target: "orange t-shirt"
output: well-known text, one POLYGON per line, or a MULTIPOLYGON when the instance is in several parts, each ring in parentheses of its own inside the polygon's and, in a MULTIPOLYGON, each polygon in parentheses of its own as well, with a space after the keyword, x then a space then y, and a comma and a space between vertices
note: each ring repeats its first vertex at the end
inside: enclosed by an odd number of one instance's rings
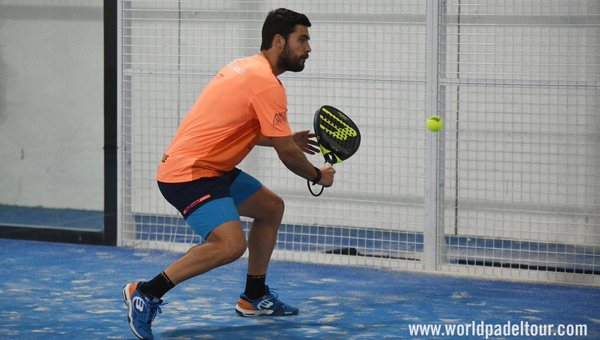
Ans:
POLYGON ((245 158, 258 141, 261 135, 268 137, 279 137, 290 136, 291 132, 287 118, 287 100, 285 90, 278 78, 273 74, 270 64, 262 55, 256 55, 251 57, 235 60, 223 68, 207 85, 181 124, 172 142, 165 152, 157 173, 157 181, 169 183, 188 182, 199 178, 219 176, 225 172, 230 171, 245 158))

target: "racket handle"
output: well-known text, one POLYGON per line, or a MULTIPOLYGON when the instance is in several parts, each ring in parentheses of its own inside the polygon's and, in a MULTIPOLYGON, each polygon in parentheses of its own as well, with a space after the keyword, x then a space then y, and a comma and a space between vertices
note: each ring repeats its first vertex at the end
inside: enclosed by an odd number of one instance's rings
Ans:
MULTIPOLYGON (((321 186, 321 188, 319 192, 318 193, 314 193, 311 188, 311 185, 310 186, 311 181, 309 180, 307 180, 307 185, 309 190, 312 195, 316 197, 320 196, 323 192, 325 187, 323 186, 321 186)), ((327 167, 331 167, 334 166, 330 163, 326 161, 324 166, 327 167)), ((314 185, 313 186, 317 184, 315 183, 311 184, 314 185)))

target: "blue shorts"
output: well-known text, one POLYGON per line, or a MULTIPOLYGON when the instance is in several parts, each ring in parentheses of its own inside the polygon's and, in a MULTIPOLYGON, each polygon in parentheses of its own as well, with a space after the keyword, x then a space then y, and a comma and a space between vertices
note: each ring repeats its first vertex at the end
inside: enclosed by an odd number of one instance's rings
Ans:
POLYGON ((167 201, 179 210, 193 230, 204 239, 218 226, 229 221, 241 221, 237 208, 242 203, 263 187, 262 183, 239 169, 235 169, 217 177, 201 178, 195 181, 180 183, 170 183, 158 182, 159 189, 167 201))

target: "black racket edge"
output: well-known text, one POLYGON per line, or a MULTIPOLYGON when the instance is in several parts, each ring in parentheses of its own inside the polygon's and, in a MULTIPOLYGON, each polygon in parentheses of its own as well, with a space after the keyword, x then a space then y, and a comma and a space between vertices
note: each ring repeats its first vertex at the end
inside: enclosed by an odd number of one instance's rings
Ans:
POLYGON ((317 135, 317 139, 320 145, 321 145, 336 156, 329 159, 324 155, 326 161, 332 164, 337 162, 333 162, 337 157, 342 161, 347 159, 356 153, 359 148, 361 140, 361 135, 358 127, 348 116, 338 109, 328 105, 324 105, 316 111, 313 122, 315 134, 317 135), (341 142, 325 133, 320 129, 321 113, 324 109, 328 111, 341 120, 351 128, 356 131, 357 136, 353 137, 353 144, 351 149, 341 147, 341 142), (335 144, 339 147, 334 148, 331 143, 335 144), (333 152, 336 148, 340 152, 333 152))
MULTIPOLYGON (((318 138, 317 139, 320 145, 331 152, 323 156, 328 164, 338 163, 352 156, 359 148, 361 140, 361 135, 358 127, 350 118, 337 108, 328 105, 324 105, 316 111, 313 120, 314 131, 318 138), (357 134, 352 150, 345 150, 344 155, 341 157, 332 151, 332 147, 329 141, 333 139, 322 133, 322 130, 320 129, 321 113, 325 109, 345 122, 349 126, 356 131, 357 134), (340 158, 339 162, 334 162, 335 158, 340 158)), ((307 179, 307 186, 311 194, 315 197, 320 196, 323 192, 325 187, 321 185, 321 190, 316 194, 312 190, 310 181, 307 179)))

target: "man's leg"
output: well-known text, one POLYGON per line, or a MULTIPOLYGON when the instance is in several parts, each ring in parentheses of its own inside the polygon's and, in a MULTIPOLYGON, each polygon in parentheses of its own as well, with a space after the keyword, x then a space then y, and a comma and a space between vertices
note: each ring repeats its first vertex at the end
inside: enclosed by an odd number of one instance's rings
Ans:
POLYGON ((239 221, 230 221, 224 223, 212 231, 208 236, 205 243, 189 249, 185 255, 164 270, 165 274, 170 278, 174 285, 176 285, 186 280, 202 274, 220 266, 233 262, 243 255, 246 249, 246 239, 239 221))
POLYGON ((284 203, 282 199, 266 187, 263 187, 238 207, 239 215, 253 218, 254 220, 250 229, 248 240, 249 259, 248 260, 248 275, 266 275, 268 266, 277 237, 284 210, 284 203))
POLYGON ((267 270, 276 241, 284 210, 284 204, 282 199, 267 188, 263 187, 237 207, 240 215, 254 218, 248 237, 248 247, 249 253, 246 292, 240 296, 235 311, 242 316, 255 316, 266 315, 275 316, 294 315, 298 314, 298 309, 285 304, 279 300, 276 294, 270 292, 269 288, 264 283, 267 270))
POLYGON ((202 235, 206 235, 207 243, 192 248, 182 257, 149 282, 136 282, 125 286, 123 290, 123 298, 128 308, 128 318, 131 329, 139 339, 153 339, 151 324, 160 309, 162 295, 179 283, 237 259, 243 255, 246 249, 246 241, 233 200, 228 200, 220 201, 213 201, 213 208, 208 208, 204 210, 197 210, 198 215, 190 216, 188 222, 192 219, 192 227, 202 235), (217 218, 212 220, 215 224, 200 224, 196 222, 211 220, 211 216, 217 218), (218 225, 215 229, 211 229, 213 225, 218 225))

